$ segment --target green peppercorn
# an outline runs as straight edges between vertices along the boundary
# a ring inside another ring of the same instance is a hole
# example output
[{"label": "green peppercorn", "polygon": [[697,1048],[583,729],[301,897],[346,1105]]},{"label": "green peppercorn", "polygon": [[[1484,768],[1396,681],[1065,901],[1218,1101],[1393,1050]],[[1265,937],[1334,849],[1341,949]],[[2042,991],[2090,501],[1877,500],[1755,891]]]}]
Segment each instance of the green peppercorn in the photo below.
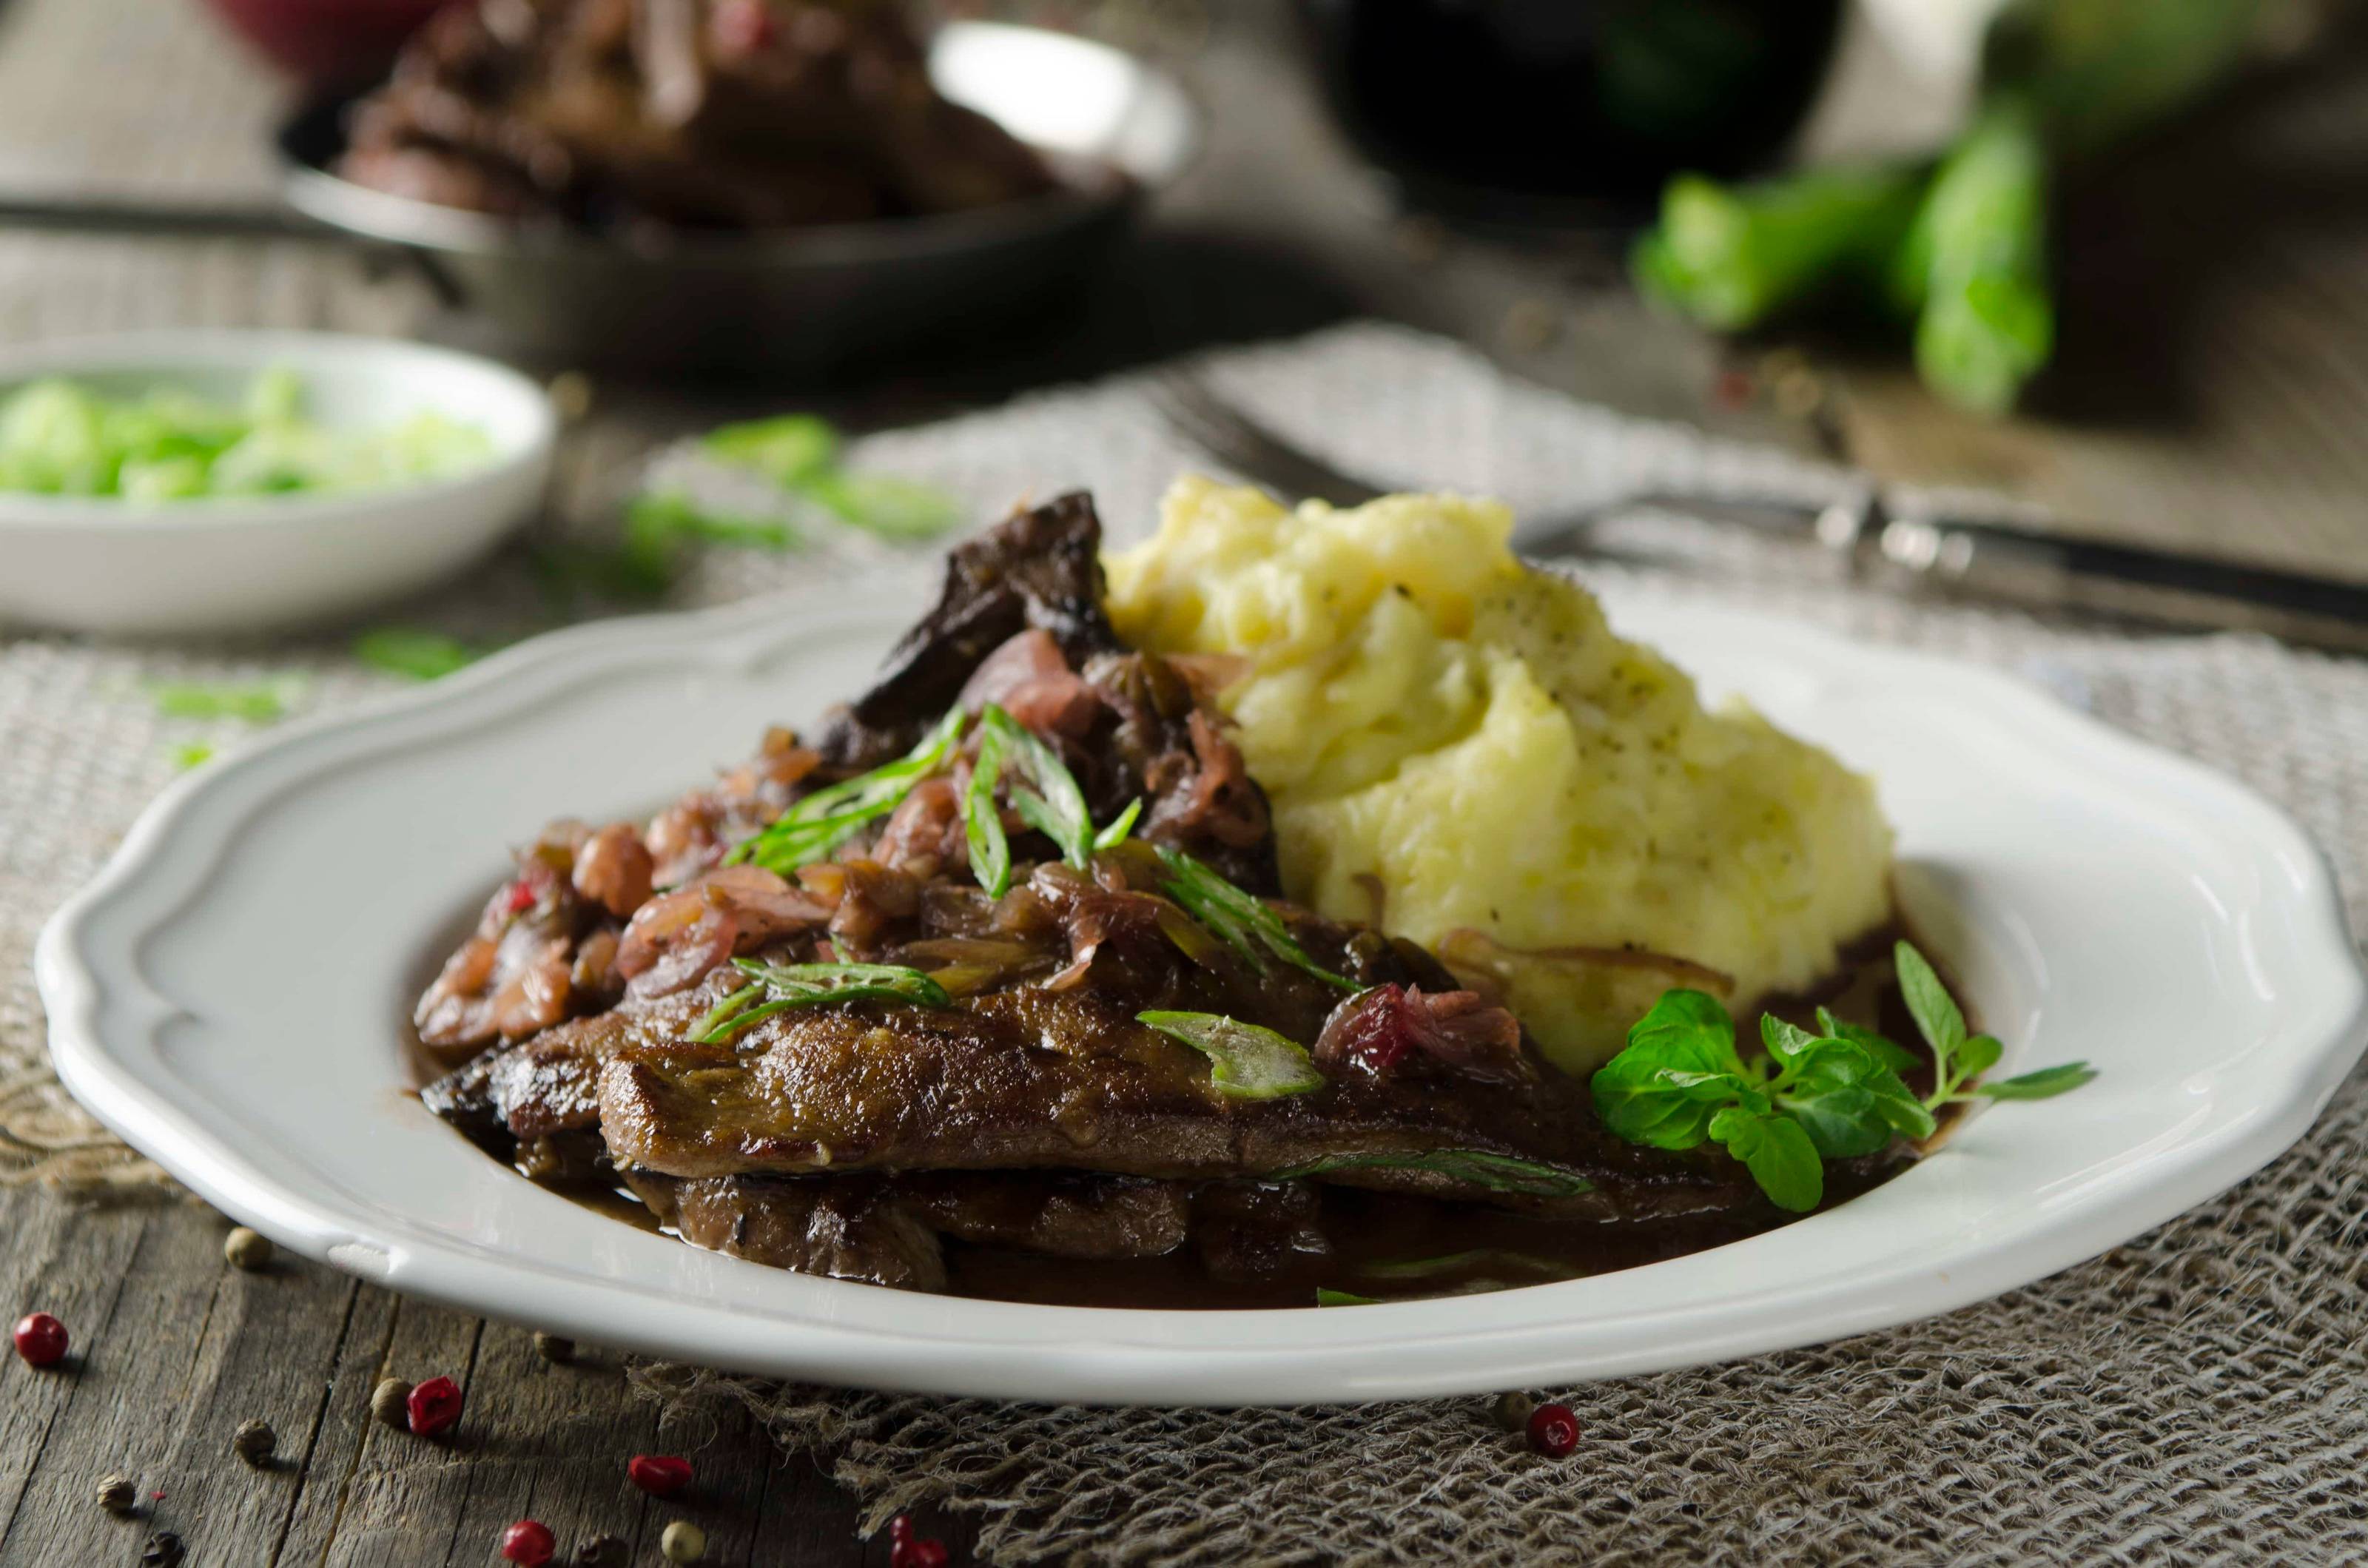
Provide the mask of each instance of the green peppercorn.
[{"label": "green peppercorn", "polygon": [[1507,1431],[1524,1432],[1535,1409],[1535,1402],[1527,1392],[1513,1391],[1499,1395],[1493,1406],[1493,1415],[1497,1424]]},{"label": "green peppercorn", "polygon": [[704,1556],[707,1542],[704,1531],[697,1525],[685,1521],[678,1520],[666,1526],[661,1538],[661,1552],[667,1562],[675,1563],[687,1563],[698,1562]]},{"label": "green peppercorn", "polygon": [[268,1463],[276,1449],[276,1434],[269,1424],[260,1419],[249,1419],[240,1425],[233,1436],[233,1446],[234,1452],[250,1466],[260,1468]]},{"label": "green peppercorn", "polygon": [[395,1378],[386,1378],[377,1384],[370,1402],[372,1415],[381,1424],[401,1432],[409,1432],[408,1399],[413,1388],[409,1382]]},{"label": "green peppercorn", "polygon": [[250,1228],[240,1226],[233,1229],[225,1239],[223,1251],[226,1261],[239,1269],[251,1272],[263,1269],[271,1262],[275,1249],[270,1240]]}]

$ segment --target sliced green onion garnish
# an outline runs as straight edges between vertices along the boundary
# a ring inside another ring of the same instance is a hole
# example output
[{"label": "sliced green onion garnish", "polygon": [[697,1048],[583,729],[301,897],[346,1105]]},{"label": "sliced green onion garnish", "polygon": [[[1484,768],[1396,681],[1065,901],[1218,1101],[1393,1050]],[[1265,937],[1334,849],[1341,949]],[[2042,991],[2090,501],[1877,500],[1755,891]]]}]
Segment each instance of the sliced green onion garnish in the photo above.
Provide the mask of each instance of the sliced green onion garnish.
[{"label": "sliced green onion garnish", "polygon": [[[882,1000],[930,1007],[949,1006],[951,999],[937,982],[919,971],[902,966],[851,963],[779,964],[736,958],[733,965],[755,982],[733,993],[691,1028],[696,1043],[722,1043],[762,1018],[793,1008],[826,1003]],[[751,1007],[760,995],[768,999]]]},{"label": "sliced green onion garnish", "polygon": [[1259,974],[1266,973],[1268,953],[1335,987],[1353,993],[1362,989],[1359,984],[1315,963],[1270,907],[1184,851],[1163,844],[1156,851],[1172,874],[1161,886],[1173,900],[1227,945]]},{"label": "sliced green onion garnish", "polygon": [[1263,1100],[1308,1092],[1322,1087],[1325,1081],[1304,1048],[1274,1031],[1221,1015],[1181,1011],[1147,1011],[1137,1015],[1137,1021],[1196,1049],[1211,1060],[1212,1084],[1227,1099]]},{"label": "sliced green onion garnish", "polygon": [[1115,819],[1095,835],[1092,840],[1092,847],[1098,850],[1110,848],[1125,841],[1143,812],[1144,805],[1141,796],[1133,799]]},{"label": "sliced green onion garnish", "polygon": [[951,711],[905,756],[863,775],[825,788],[802,798],[766,829],[734,847],[726,858],[727,865],[751,862],[782,876],[826,858],[868,824],[893,812],[917,783],[942,766],[959,736],[966,717],[958,710]]}]

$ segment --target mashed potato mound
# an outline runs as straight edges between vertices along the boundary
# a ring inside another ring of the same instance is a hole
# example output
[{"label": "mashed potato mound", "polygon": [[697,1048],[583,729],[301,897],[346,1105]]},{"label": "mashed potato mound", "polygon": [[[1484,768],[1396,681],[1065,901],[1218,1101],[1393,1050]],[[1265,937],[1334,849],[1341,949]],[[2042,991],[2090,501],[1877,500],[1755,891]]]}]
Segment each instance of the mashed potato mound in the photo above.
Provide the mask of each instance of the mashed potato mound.
[{"label": "mashed potato mound", "polygon": [[1156,538],[1107,562],[1112,619],[1134,644],[1164,652],[1241,655],[1249,667],[1223,695],[1251,770],[1273,800],[1286,892],[1331,916],[1367,919],[1436,949],[1466,979],[1502,992],[1553,1058],[1571,1071],[1590,1070],[1618,1050],[1631,1023],[1670,984],[1709,988],[1737,1008],[1832,974],[1843,947],[1888,920],[1891,838],[1870,781],[1739,705],[1706,711],[1691,679],[1651,651],[1615,637],[1595,598],[1574,582],[1525,569],[1509,550],[1510,514],[1502,506],[1446,495],[1397,494],[1349,511],[1312,502],[1291,513],[1258,491],[1185,478],[1167,495]]}]

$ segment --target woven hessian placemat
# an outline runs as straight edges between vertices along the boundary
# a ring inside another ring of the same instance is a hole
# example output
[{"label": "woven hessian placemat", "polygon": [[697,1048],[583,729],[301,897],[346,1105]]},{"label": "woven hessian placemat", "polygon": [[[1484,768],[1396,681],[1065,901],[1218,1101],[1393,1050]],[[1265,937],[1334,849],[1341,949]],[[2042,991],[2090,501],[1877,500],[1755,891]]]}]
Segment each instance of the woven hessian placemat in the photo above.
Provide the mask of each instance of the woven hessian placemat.
[{"label": "woven hessian placemat", "polygon": [[[790,1444],[822,1448],[881,1517],[923,1499],[980,1513],[987,1559],[1096,1563],[1418,1562],[2352,1562],[2368,1555],[2368,1303],[2356,1242],[2368,1204],[2360,1155],[2368,1105],[2354,1077],[2302,1145],[2237,1190],[2096,1261],[1991,1302],[1904,1329],[1735,1364],[1564,1390],[1585,1435],[1569,1460],[1532,1459],[1491,1426],[1483,1399],[1263,1413],[1095,1411],[790,1388],[663,1365],[641,1369],[643,1386],[670,1401],[745,1400]],[[1625,592],[1770,606],[1850,633],[2006,665],[2128,731],[2227,770],[2292,811],[2334,858],[2356,922],[2368,884],[2368,667],[2237,637],[2146,640],[1963,608],[1908,606],[1835,582],[1788,555],[1665,518],[1650,526],[1692,549],[1694,571],[1616,573]],[[236,743],[238,727],[160,718],[146,686],[156,679],[295,677],[297,708],[335,706],[393,684],[353,665],[338,640],[168,653],[52,637],[0,642],[0,1158],[9,1176],[139,1184],[155,1174],[85,1120],[48,1075],[28,963],[34,930],[63,892],[91,875],[188,742]],[[1363,325],[1217,358],[1212,378],[1309,444],[1395,483],[1488,491],[1526,508],[1656,485],[1832,487],[1833,472],[1580,406],[1510,382],[1452,345]],[[863,442],[857,461],[948,485],[985,517],[1021,495],[1090,485],[1116,538],[1140,535],[1168,477],[1192,463],[1125,380]],[[678,589],[683,604],[741,597],[839,569],[829,551],[807,557],[712,554]],[[419,612],[484,635],[531,614],[520,572],[505,566]]]}]

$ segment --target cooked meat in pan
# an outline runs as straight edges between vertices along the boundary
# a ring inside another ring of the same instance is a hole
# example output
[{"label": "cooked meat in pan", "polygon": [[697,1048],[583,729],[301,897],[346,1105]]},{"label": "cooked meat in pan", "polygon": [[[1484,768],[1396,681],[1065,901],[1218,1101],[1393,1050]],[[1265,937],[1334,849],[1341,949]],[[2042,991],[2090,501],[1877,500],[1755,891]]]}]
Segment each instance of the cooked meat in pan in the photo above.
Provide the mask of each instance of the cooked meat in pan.
[{"label": "cooked meat in pan", "polygon": [[923,49],[895,6],[855,0],[482,0],[445,8],[407,44],[388,84],[358,106],[339,172],[358,184],[441,205],[602,231],[648,229],[752,231],[952,211],[1018,200],[1053,188],[1053,178],[1036,155],[989,119],[946,100],[930,83]]}]

